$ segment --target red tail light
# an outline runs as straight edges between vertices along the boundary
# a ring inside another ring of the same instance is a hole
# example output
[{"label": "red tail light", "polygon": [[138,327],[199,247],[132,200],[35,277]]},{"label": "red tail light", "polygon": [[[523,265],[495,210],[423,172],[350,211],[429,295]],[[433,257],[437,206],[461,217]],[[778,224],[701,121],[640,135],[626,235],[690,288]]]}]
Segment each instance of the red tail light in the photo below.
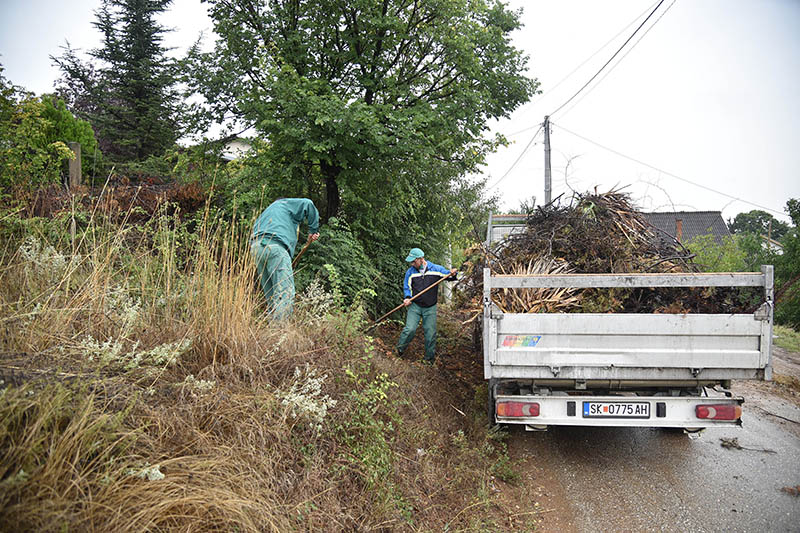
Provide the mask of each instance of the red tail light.
[{"label": "red tail light", "polygon": [[508,401],[506,402],[498,402],[496,405],[496,415],[502,417],[532,417],[539,416],[540,408],[540,404],[533,402],[520,402]]},{"label": "red tail light", "polygon": [[736,420],[741,418],[742,410],[741,406],[729,404],[713,404],[711,405],[697,405],[695,410],[697,418],[702,419],[729,420]]}]

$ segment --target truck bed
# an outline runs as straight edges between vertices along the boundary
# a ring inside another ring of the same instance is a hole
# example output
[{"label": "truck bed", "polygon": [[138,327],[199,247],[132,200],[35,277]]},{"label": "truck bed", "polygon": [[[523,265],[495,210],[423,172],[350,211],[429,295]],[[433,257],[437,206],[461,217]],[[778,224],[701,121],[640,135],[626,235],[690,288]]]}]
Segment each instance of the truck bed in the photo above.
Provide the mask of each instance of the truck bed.
[{"label": "truck bed", "polygon": [[[743,400],[727,390],[731,379],[771,380],[771,352],[773,305],[773,266],[765,265],[760,272],[742,273],[608,274],[498,275],[485,268],[483,280],[483,324],[484,374],[489,386],[488,405],[490,423],[524,424],[527,429],[543,430],[551,425],[673,427],[695,430],[710,427],[740,426]],[[492,300],[492,291],[549,288],[640,288],[646,287],[762,287],[765,302],[751,313],[712,314],[550,313],[503,313]],[[487,233],[487,250],[514,244],[509,236],[525,231],[525,215],[490,215]]]},{"label": "truck bed", "polygon": [[[771,305],[764,305],[753,314],[675,314],[501,313],[495,306],[487,305],[484,311],[484,367],[485,379],[502,378],[600,380],[698,380],[770,379]],[[485,301],[490,301],[491,288],[571,286],[577,288],[592,287],[649,286],[704,286],[708,285],[761,286],[767,288],[771,297],[772,267],[767,266],[763,273],[685,274],[660,274],[525,276],[494,276],[486,269],[484,276]]]}]

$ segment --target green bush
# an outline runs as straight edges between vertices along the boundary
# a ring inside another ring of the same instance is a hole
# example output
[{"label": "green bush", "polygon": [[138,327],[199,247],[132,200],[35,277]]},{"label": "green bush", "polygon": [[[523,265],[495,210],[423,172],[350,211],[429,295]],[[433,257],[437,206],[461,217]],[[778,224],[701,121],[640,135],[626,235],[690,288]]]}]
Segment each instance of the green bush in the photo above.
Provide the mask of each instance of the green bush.
[{"label": "green bush", "polygon": [[707,272],[727,272],[760,271],[760,265],[771,263],[770,254],[761,248],[757,237],[747,234],[724,237],[722,244],[717,243],[712,234],[695,236],[686,245],[689,250],[696,255],[694,262]]},{"label": "green bush", "polygon": [[46,131],[47,141],[51,143],[59,141],[64,142],[80,142],[81,150],[82,175],[88,177],[92,177],[102,156],[99,150],[98,144],[91,126],[87,121],[76,118],[67,108],[63,100],[53,95],[43,95],[41,101],[44,106],[42,114],[43,118],[50,123]]},{"label": "green bush", "polygon": [[0,186],[17,198],[32,194],[37,188],[60,182],[65,162],[75,156],[65,143],[80,142],[83,155],[83,169],[86,174],[93,164],[97,146],[91,126],[87,122],[77,119],[67,110],[63,101],[49,95],[39,98],[14,87],[0,75]]},{"label": "green bush", "polygon": [[[318,275],[326,282],[328,291],[341,293],[346,304],[353,302],[357,295],[365,290],[374,290],[380,273],[374,263],[367,255],[359,241],[355,239],[348,225],[338,218],[331,218],[326,225],[321,227],[319,240],[311,244],[297,264],[295,278],[298,291],[303,291]],[[302,249],[299,242],[296,253],[299,254]],[[301,236],[306,234],[301,229]]]},{"label": "green bush", "polygon": [[58,141],[50,142],[47,133],[52,123],[44,117],[46,106],[38,98],[28,97],[14,104],[13,111],[8,120],[0,124],[0,184],[6,191],[10,191],[18,196],[22,193],[32,193],[40,187],[60,182],[62,162],[74,157],[71,151],[64,142]]},{"label": "green bush", "polygon": [[776,277],[775,282],[777,302],[775,314],[775,319],[777,323],[788,325],[796,329],[800,329],[800,230],[800,199],[791,199],[787,201],[785,210],[789,213],[794,226],[787,232],[781,240],[783,248],[782,254],[776,257],[775,265],[776,269]]}]

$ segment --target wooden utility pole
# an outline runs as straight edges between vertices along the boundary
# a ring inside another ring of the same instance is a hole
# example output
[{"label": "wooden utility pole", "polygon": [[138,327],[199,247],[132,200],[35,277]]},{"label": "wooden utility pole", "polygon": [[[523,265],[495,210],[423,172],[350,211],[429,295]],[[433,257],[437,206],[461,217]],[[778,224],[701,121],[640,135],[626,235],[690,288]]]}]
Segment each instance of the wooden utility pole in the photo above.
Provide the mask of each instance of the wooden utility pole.
[{"label": "wooden utility pole", "polygon": [[67,186],[68,190],[81,185],[81,145],[77,142],[69,142],[68,145],[75,155],[75,158],[69,161],[69,176]]},{"label": "wooden utility pole", "polygon": [[545,205],[550,204],[552,192],[551,181],[550,144],[550,127],[549,116],[545,116],[543,128],[544,128],[544,173],[545,183],[544,187]]}]

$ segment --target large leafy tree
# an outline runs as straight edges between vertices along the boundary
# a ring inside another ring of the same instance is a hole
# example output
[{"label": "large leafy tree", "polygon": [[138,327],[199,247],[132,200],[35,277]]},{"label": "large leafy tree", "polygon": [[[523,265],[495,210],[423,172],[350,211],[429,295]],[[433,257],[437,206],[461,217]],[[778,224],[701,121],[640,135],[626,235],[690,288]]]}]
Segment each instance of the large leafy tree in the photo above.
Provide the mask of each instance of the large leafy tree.
[{"label": "large leafy tree", "polygon": [[795,328],[800,328],[800,199],[793,198],[787,201],[786,211],[792,219],[793,227],[789,229],[782,239],[783,251],[775,260],[776,274],[775,284],[777,291],[776,321],[788,324]]},{"label": "large leafy tree", "polygon": [[441,208],[459,178],[476,169],[501,138],[486,139],[487,121],[505,116],[535,93],[537,82],[524,76],[527,58],[510,44],[510,33],[519,28],[518,15],[495,0],[208,0],[219,41],[213,53],[197,55],[196,72],[200,72],[209,112],[215,117],[232,116],[255,126],[269,142],[265,154],[273,173],[264,179],[299,184],[313,190],[319,182],[326,218],[344,212],[352,222],[354,213],[383,212],[382,224],[395,225]]},{"label": "large leafy tree", "polygon": [[750,211],[737,214],[733,221],[729,223],[729,228],[733,234],[738,234],[749,233],[766,236],[770,234],[772,239],[779,240],[791,229],[789,225],[776,219],[770,214],[762,210],[752,210]]},{"label": "large leafy tree", "polygon": [[58,90],[78,115],[92,124],[104,154],[116,162],[141,161],[152,155],[159,155],[172,146],[179,136],[178,107],[177,93],[174,88],[176,82],[175,62],[168,58],[162,42],[165,29],[156,22],[156,17],[167,9],[172,0],[103,0],[102,6],[97,10],[94,25],[103,35],[102,47],[89,52],[92,60],[85,64],[68,44],[63,55],[53,59],[63,72],[63,79]]}]

